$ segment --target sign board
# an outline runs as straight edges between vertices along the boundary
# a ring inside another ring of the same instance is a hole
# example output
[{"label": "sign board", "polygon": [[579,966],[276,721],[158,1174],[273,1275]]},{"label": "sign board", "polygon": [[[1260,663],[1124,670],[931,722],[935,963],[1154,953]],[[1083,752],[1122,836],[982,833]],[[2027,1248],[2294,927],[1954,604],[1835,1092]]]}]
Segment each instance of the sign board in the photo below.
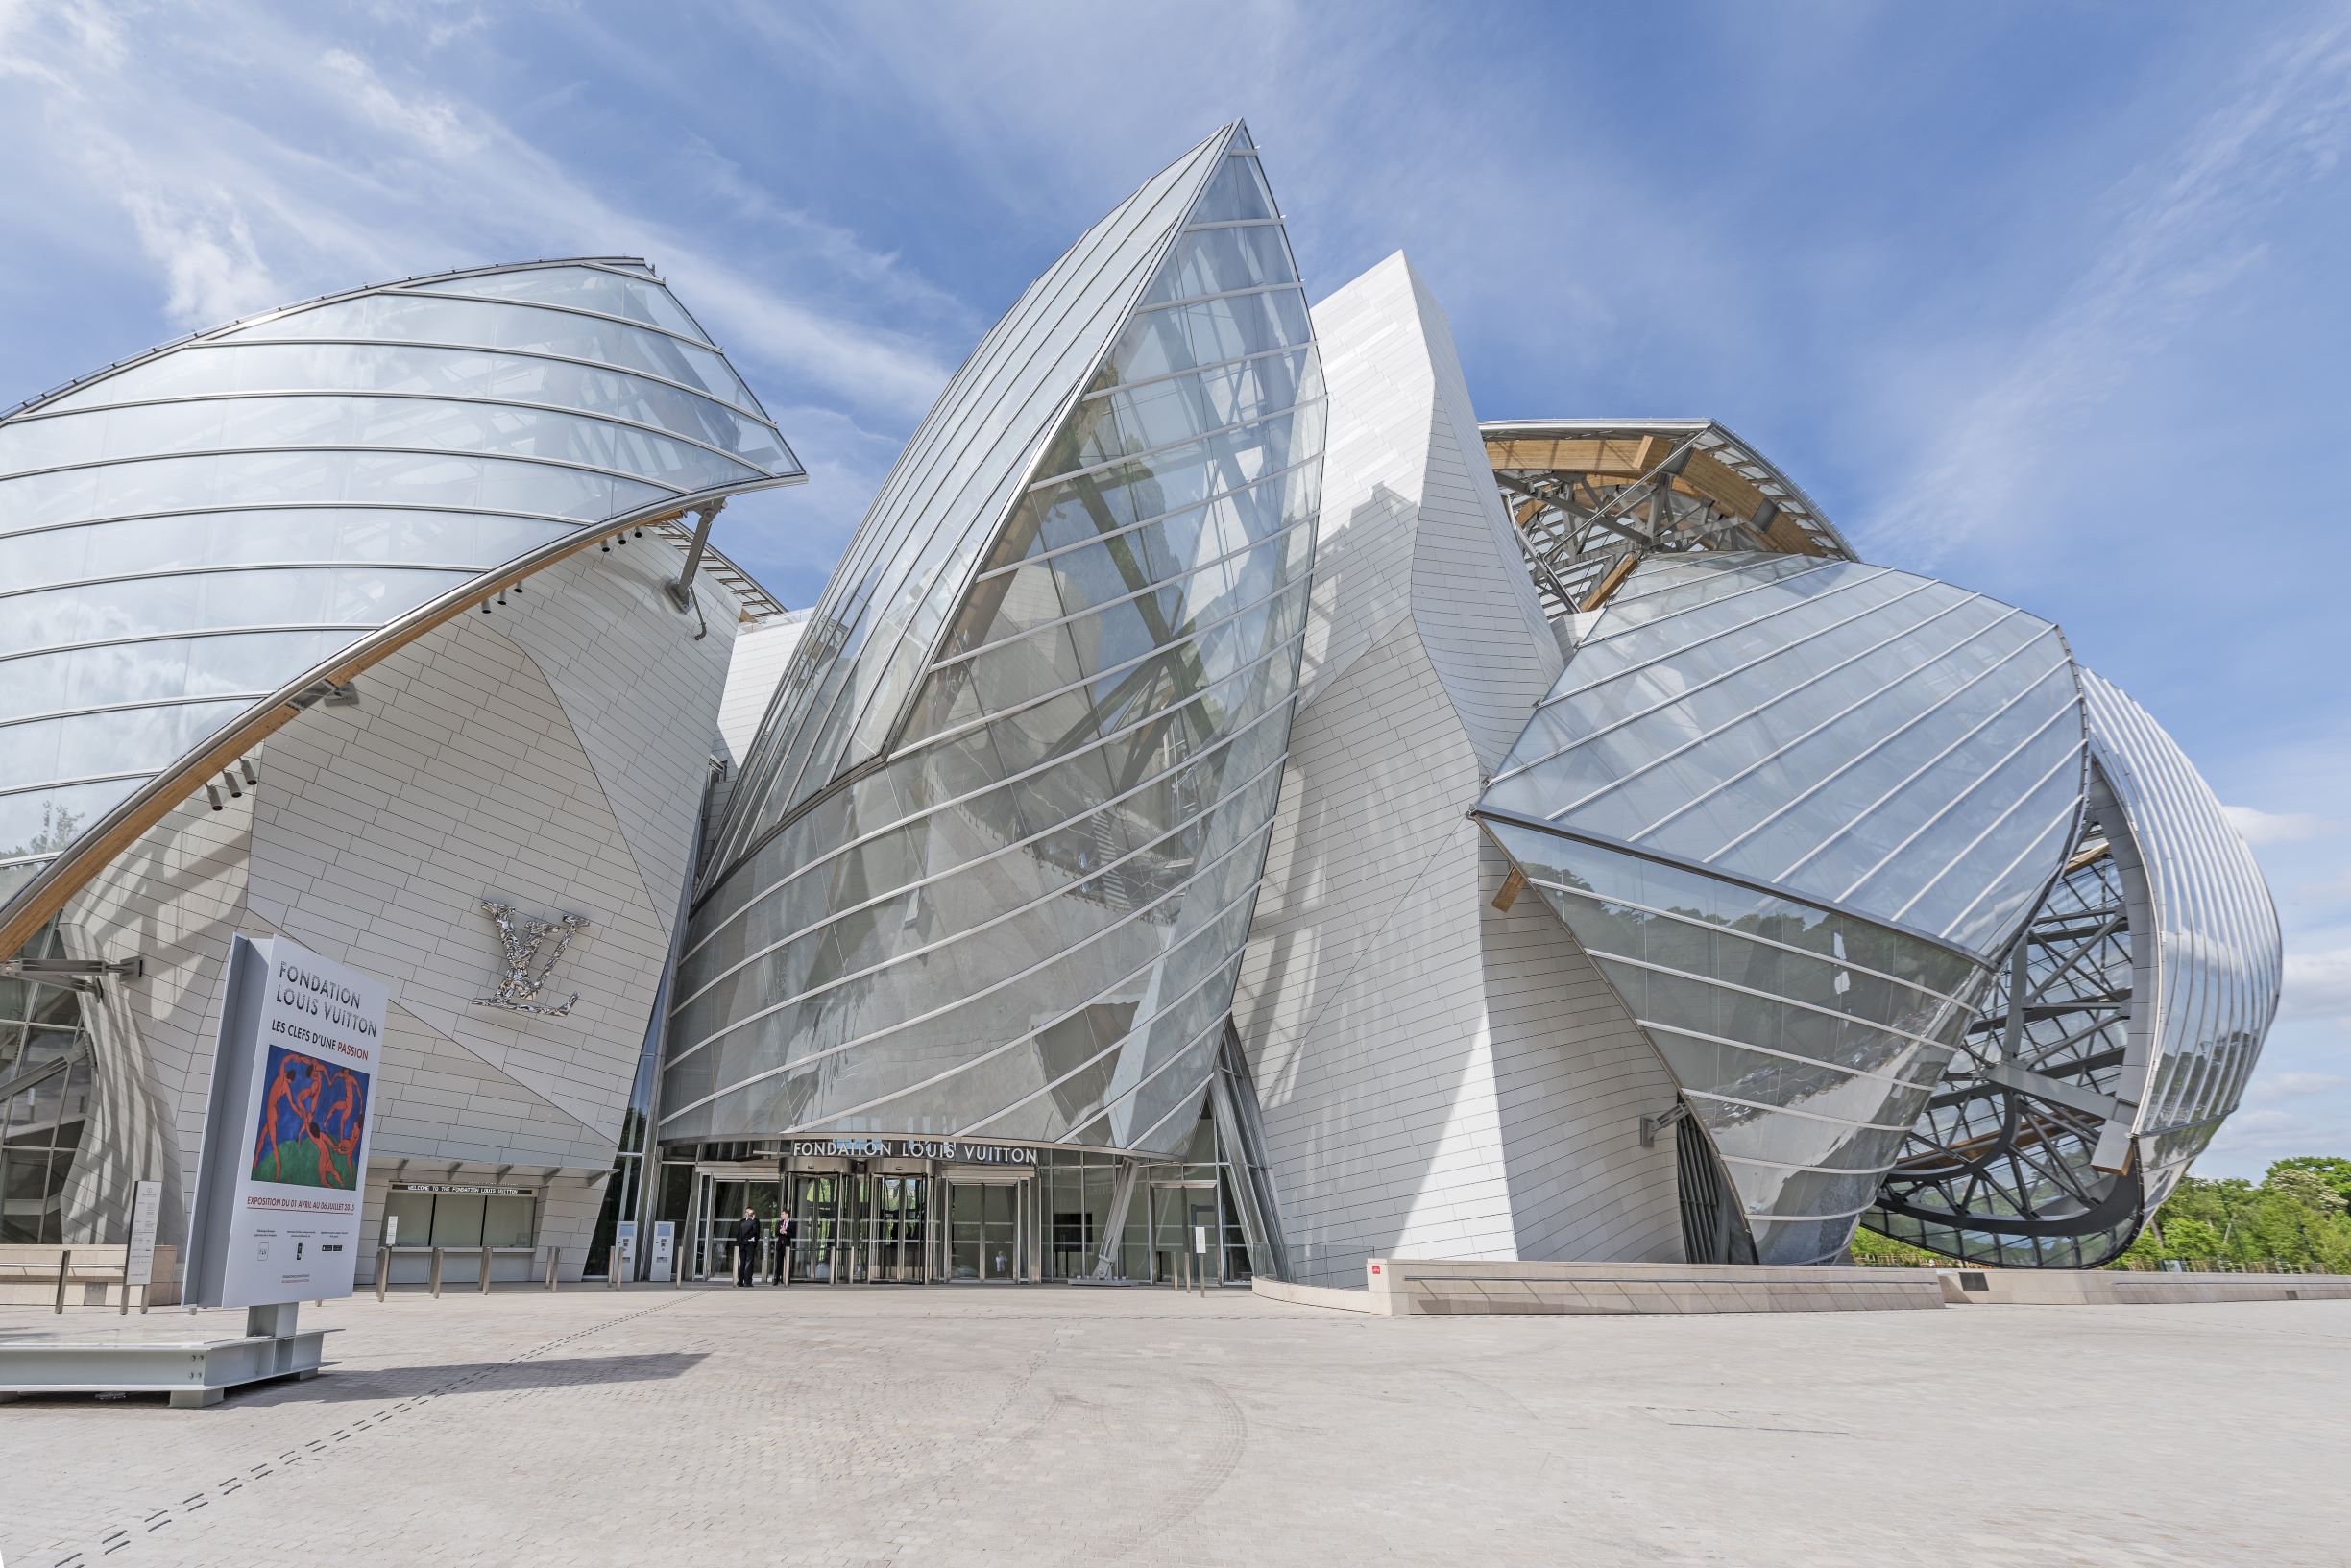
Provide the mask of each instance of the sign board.
[{"label": "sign board", "polygon": [[657,1220],[654,1224],[649,1278],[657,1282],[666,1282],[671,1279],[674,1255],[675,1222],[667,1220]]},{"label": "sign board", "polygon": [[124,1277],[125,1287],[149,1287],[152,1283],[163,1183],[158,1181],[138,1181],[135,1185]]},{"label": "sign board", "polygon": [[1208,1249],[1207,1242],[1207,1229],[1203,1226],[1193,1226],[1194,1249],[1196,1254],[1205,1255]]},{"label": "sign board", "polygon": [[787,1153],[793,1158],[843,1157],[860,1159],[894,1157],[938,1160],[961,1163],[1037,1167],[1040,1153],[1035,1147],[948,1139],[846,1136],[821,1138],[797,1138],[789,1141]]},{"label": "sign board", "polygon": [[398,1246],[399,1216],[388,1213],[385,1218],[382,1245],[387,1248]]},{"label": "sign board", "polygon": [[371,1099],[377,1087],[388,990],[381,982],[279,936],[256,941],[239,934],[232,943],[190,1232],[187,1301],[206,1307],[257,1306],[347,1296],[352,1292],[368,1154],[372,1141]]}]

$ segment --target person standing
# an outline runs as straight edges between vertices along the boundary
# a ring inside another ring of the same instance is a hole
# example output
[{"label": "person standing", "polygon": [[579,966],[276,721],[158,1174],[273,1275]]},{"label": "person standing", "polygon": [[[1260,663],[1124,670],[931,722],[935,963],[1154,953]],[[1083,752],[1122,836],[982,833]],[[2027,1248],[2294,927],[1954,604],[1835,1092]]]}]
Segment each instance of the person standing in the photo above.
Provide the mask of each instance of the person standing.
[{"label": "person standing", "polygon": [[796,1223],[788,1209],[779,1214],[774,1230],[775,1252],[771,1273],[771,1284],[788,1285],[791,1266],[790,1250]]},{"label": "person standing", "polygon": [[737,1286],[749,1289],[756,1284],[757,1253],[762,1228],[752,1208],[746,1207],[734,1232],[737,1268]]}]

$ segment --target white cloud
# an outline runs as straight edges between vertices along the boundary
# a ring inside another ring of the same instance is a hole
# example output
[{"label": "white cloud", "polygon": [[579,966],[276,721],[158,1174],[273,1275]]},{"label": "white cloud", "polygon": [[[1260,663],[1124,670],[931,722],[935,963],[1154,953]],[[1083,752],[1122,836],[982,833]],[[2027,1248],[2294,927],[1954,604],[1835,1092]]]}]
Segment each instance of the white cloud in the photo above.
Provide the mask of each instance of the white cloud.
[{"label": "white cloud", "polygon": [[282,302],[280,289],[257,251],[248,221],[232,198],[217,189],[174,199],[151,188],[125,187],[120,198],[133,222],[142,251],[161,269],[166,286],[165,312],[175,325],[193,330],[210,326]]},{"label": "white cloud", "polygon": [[2271,1109],[2242,1109],[2226,1121],[2210,1146],[2210,1157],[2198,1164],[2197,1174],[2213,1175],[2222,1173],[2216,1168],[2225,1164],[2237,1173],[2253,1174],[2270,1159],[2297,1154],[2335,1152],[2345,1145],[2346,1118],[2317,1118]]},{"label": "white cloud", "polygon": [[2313,814],[2297,812],[2273,813],[2250,807],[2223,805],[2222,812],[2248,843],[2255,846],[2306,839],[2328,830],[2334,825]]},{"label": "white cloud", "polygon": [[2289,952],[2284,962],[2284,986],[2281,1010],[2301,1016],[2351,1020],[2351,947],[2308,953]]},{"label": "white cloud", "polygon": [[2280,1100],[2296,1099],[2351,1086],[2351,1078],[2338,1073],[2290,1070],[2263,1073],[2258,1071],[2247,1088],[2244,1098],[2248,1104],[2264,1104]]},{"label": "white cloud", "polygon": [[349,87],[352,106],[377,127],[411,138],[440,158],[469,156],[481,148],[484,137],[468,128],[458,108],[445,100],[422,94],[403,96],[391,90],[363,60],[347,49],[328,49],[319,60],[324,71]]},{"label": "white cloud", "polygon": [[[902,326],[891,304],[927,289],[888,253],[866,251],[845,230],[809,224],[752,269],[722,255],[699,230],[616,205],[601,186],[478,103],[448,92],[421,61],[304,33],[313,12],[259,19],[231,10],[192,18],[166,12],[114,33],[72,11],[0,10],[0,72],[26,84],[13,103],[0,93],[0,129],[33,168],[81,170],[63,201],[34,204],[51,240],[112,259],[124,246],[102,192],[128,212],[138,250],[158,267],[174,326],[205,326],[294,298],[448,266],[571,253],[639,253],[655,262],[760,385],[779,379],[909,423],[943,386],[952,361]],[[418,25],[394,30],[414,50],[429,49],[428,24],[467,28],[477,13],[437,7],[413,9]]]}]

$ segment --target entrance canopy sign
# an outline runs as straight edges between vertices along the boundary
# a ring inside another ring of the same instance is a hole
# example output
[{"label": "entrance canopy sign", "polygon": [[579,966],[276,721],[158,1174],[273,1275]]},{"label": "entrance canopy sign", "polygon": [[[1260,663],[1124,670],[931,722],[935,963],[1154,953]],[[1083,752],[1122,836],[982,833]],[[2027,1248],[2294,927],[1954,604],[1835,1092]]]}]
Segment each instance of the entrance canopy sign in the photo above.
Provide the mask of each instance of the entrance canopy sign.
[{"label": "entrance canopy sign", "polygon": [[353,1287],[366,1165],[373,1132],[368,1110],[377,1080],[389,991],[381,982],[280,937],[258,940],[235,936],[215,1058],[190,1242],[190,1301],[208,1307],[265,1306],[351,1295]]},{"label": "entrance canopy sign", "polygon": [[790,1140],[788,1152],[791,1158],[845,1157],[855,1159],[902,1157],[965,1163],[1037,1167],[1040,1153],[1035,1147],[948,1139],[887,1137],[836,1136]]}]

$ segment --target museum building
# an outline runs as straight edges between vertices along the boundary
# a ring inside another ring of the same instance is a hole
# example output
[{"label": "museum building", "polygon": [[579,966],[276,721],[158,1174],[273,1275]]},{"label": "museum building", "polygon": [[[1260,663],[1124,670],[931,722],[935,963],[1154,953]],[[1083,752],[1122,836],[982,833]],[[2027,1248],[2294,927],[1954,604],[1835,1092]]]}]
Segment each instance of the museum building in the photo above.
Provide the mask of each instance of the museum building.
[{"label": "museum building", "polygon": [[606,256],[474,269],[341,294],[204,332],[42,396],[0,419],[0,1259],[122,1243],[132,1183],[163,1182],[165,1245],[183,1238],[231,937],[284,935],[389,987],[360,1278],[422,1279],[436,1249],[501,1278],[721,1275],[740,1212],[795,1215],[794,1277],[808,1282],[1361,1281],[1369,1257],[1832,1264],[1859,1226],[1996,1266],[2090,1266],[2123,1248],[2237,1104],[2277,1003],[2279,930],[2252,856],[2164,730],[2028,610],[1860,558],[1802,489],[1724,426],[1705,421],[1479,420],[1442,310],[1401,254],[1310,304],[1255,145],[1235,122],[1159,173],[1076,241],[973,350],[904,448],[815,606],[788,613],[714,546],[727,497],[804,478],[792,449],[717,346],[645,262]]}]

